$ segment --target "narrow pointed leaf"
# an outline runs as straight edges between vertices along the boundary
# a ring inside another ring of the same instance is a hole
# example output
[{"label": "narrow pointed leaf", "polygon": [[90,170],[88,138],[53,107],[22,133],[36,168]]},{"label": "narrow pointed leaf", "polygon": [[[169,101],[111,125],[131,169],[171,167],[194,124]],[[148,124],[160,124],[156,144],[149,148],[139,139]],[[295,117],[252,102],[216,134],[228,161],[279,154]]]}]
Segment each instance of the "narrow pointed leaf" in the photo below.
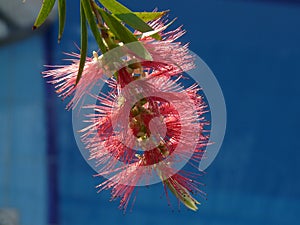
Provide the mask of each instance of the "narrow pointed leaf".
[{"label": "narrow pointed leaf", "polygon": [[135,12],[133,13],[145,22],[148,22],[159,19],[160,18],[165,15],[168,11],[164,11],[160,12]]},{"label": "narrow pointed leaf", "polygon": [[90,27],[92,32],[99,47],[102,53],[104,53],[107,51],[104,43],[100,34],[100,32],[97,26],[94,15],[92,11],[92,7],[90,1],[88,0],[81,0],[82,5],[84,10],[85,15]]},{"label": "narrow pointed leaf", "polygon": [[[133,13],[123,13],[121,14],[115,14],[116,17],[128,25],[136,30],[137,30],[143,33],[153,31],[152,27],[151,27],[140,18],[136,15]],[[154,38],[158,40],[162,39],[158,33],[155,33],[151,36]]]},{"label": "narrow pointed leaf", "polygon": [[37,28],[44,23],[47,18],[52,10],[55,3],[55,0],[43,0],[43,2],[37,18],[32,28],[33,30]]},{"label": "narrow pointed leaf", "polygon": [[120,3],[114,0],[99,0],[100,3],[113,14],[129,13],[132,11]]},{"label": "narrow pointed leaf", "polygon": [[[131,27],[141,32],[146,32],[154,30],[149,25],[136,15],[129,9],[115,0],[99,0],[100,3],[113,14],[119,19]],[[161,39],[160,35],[154,33],[153,38],[159,40]]]},{"label": "narrow pointed leaf", "polygon": [[76,85],[77,85],[81,78],[83,71],[86,59],[87,52],[88,38],[87,26],[86,22],[86,18],[82,3],[81,1],[80,13],[81,31],[81,45],[80,56],[80,60],[78,72],[76,80]]},{"label": "narrow pointed leaf", "polygon": [[[125,43],[125,44],[133,42],[138,42],[138,39],[124,26],[113,16],[104,10],[100,8],[98,8],[98,10],[107,25],[112,33],[121,41]],[[138,55],[140,57],[147,60],[152,60],[152,58],[150,54],[144,47],[140,42],[139,45],[135,45],[134,53]]]},{"label": "narrow pointed leaf", "polygon": [[59,27],[58,38],[58,42],[60,42],[60,40],[61,40],[65,25],[66,15],[66,1],[64,0],[58,0],[58,7],[59,23]]},{"label": "narrow pointed leaf", "polygon": [[136,37],[124,26],[114,17],[108,13],[104,10],[100,8],[98,8],[98,10],[100,14],[109,28],[110,30],[117,38],[125,43],[129,43],[131,42],[138,41]]}]

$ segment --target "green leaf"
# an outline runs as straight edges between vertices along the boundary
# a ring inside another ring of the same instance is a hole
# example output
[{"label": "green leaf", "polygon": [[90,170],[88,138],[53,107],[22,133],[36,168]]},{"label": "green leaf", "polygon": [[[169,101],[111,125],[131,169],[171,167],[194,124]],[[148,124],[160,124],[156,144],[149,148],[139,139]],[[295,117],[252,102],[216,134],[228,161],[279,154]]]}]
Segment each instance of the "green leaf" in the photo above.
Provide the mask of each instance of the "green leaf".
[{"label": "green leaf", "polygon": [[105,53],[107,50],[105,45],[100,34],[100,32],[97,26],[94,15],[93,13],[91,4],[89,0],[81,0],[82,6],[84,10],[86,17],[87,20],[89,24],[93,34],[100,49],[102,53]]},{"label": "green leaf", "polygon": [[133,42],[138,42],[139,44],[134,46],[134,53],[138,55],[140,57],[147,60],[152,60],[152,58],[150,54],[138,40],[134,35],[113,16],[104,10],[100,8],[98,8],[98,10],[100,14],[106,23],[110,30],[118,39],[119,40],[125,43],[125,44]]},{"label": "green leaf", "polygon": [[165,14],[169,12],[168,11],[164,11],[160,12],[135,12],[133,13],[145,22],[149,22],[160,18],[165,15]]},{"label": "green leaf", "polygon": [[58,38],[58,42],[60,42],[60,40],[61,40],[65,25],[66,15],[66,1],[64,0],[58,0],[58,7],[59,23],[59,27]]},{"label": "green leaf", "polygon": [[108,13],[104,10],[100,8],[97,9],[111,31],[117,38],[125,43],[129,43],[131,42],[138,41],[138,39],[124,26],[114,17]]},{"label": "green leaf", "polygon": [[81,45],[80,56],[80,60],[78,72],[76,80],[76,86],[81,78],[82,74],[85,64],[87,52],[88,38],[87,26],[86,22],[86,18],[82,2],[81,1],[80,8],[80,13],[81,31]]},{"label": "green leaf", "polygon": [[47,18],[49,15],[55,3],[55,0],[43,0],[43,2],[37,18],[32,28],[34,30],[44,23]]},{"label": "green leaf", "polygon": [[[119,19],[136,30],[140,31],[141,32],[146,32],[154,30],[149,25],[136,15],[129,9],[115,0],[99,0],[100,3],[113,14]],[[162,39],[161,38],[159,34],[154,34],[153,37],[154,38],[158,40]]]},{"label": "green leaf", "polygon": [[131,10],[126,7],[120,3],[114,0],[99,0],[100,3],[113,14],[130,13],[131,13]]},{"label": "green leaf", "polygon": [[[136,30],[137,30],[143,33],[151,31],[153,31],[152,27],[151,27],[140,18],[136,15],[133,13],[124,13],[120,14],[114,14],[116,17],[128,25]],[[158,40],[161,40],[161,38],[159,34],[155,33],[151,36],[154,38]]]}]

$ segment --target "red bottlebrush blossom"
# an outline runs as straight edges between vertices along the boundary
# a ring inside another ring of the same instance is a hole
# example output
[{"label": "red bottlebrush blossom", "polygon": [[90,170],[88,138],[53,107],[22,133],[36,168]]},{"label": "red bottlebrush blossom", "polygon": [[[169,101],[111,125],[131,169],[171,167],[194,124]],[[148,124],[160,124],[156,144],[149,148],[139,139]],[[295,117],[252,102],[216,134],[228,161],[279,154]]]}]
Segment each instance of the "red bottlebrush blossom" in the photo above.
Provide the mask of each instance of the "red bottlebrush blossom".
[{"label": "red bottlebrush blossom", "polygon": [[193,57],[189,55],[187,45],[181,46],[181,42],[174,42],[185,33],[179,28],[171,32],[163,33],[166,25],[160,20],[150,24],[162,37],[162,41],[155,41],[151,36],[135,33],[152,57],[153,61],[144,61],[136,57],[128,56],[127,61],[129,65],[122,67],[110,78],[106,81],[111,90],[106,94],[102,93],[95,97],[100,104],[92,105],[84,105],[84,96],[89,95],[96,82],[104,78],[104,74],[111,72],[102,61],[102,57],[94,52],[93,58],[87,58],[80,82],[76,86],[76,79],[79,66],[79,55],[74,53],[68,55],[76,58],[71,60],[71,65],[63,66],[57,66],[43,73],[45,77],[51,78],[51,83],[56,85],[57,91],[63,99],[72,95],[74,95],[67,107],[75,108],[78,104],[82,107],[92,108],[95,113],[87,115],[89,124],[82,132],[82,141],[90,154],[90,159],[97,160],[98,176],[104,176],[109,179],[98,185],[99,191],[111,188],[112,198],[121,198],[120,208],[126,209],[132,194],[136,186],[151,184],[158,180],[162,181],[167,194],[168,189],[187,207],[192,210],[197,210],[198,201],[191,196],[193,192],[202,192],[198,187],[199,183],[194,180],[194,174],[181,170],[188,160],[191,163],[201,160],[203,150],[209,141],[205,131],[206,122],[204,116],[206,106],[202,98],[199,94],[199,88],[196,84],[186,88],[180,84],[181,73],[193,68]]},{"label": "red bottlebrush blossom", "polygon": [[[199,162],[202,156],[202,150],[206,145],[209,137],[205,135],[204,127],[207,123],[203,117],[206,107],[201,96],[197,94],[199,88],[195,85],[189,88],[184,88],[176,82],[180,79],[172,80],[167,76],[154,77],[147,73],[144,78],[130,87],[122,89],[118,94],[118,83],[112,79],[109,84],[112,90],[108,95],[97,97],[102,104],[87,106],[95,109],[96,114],[90,115],[90,126],[81,131],[84,133],[82,139],[90,153],[91,159],[95,159],[99,166],[99,175],[109,177],[106,181],[99,185],[100,191],[104,189],[112,189],[112,198],[122,197],[120,207],[126,208],[134,188],[143,184],[147,185],[158,177],[169,190],[185,205],[195,211],[199,202],[191,196],[191,192],[201,192],[197,187],[197,183],[188,172],[179,172],[180,162],[191,159]],[[142,92],[144,96],[137,102],[134,98]],[[142,91],[132,95],[132,91],[138,88]],[[165,125],[165,133],[158,130]],[[115,123],[124,129],[115,129]],[[129,111],[129,121],[124,119]],[[156,137],[151,136],[151,132],[156,133]],[[147,144],[148,139],[154,146]],[[136,102],[133,106],[130,102]],[[142,154],[138,149],[143,150]]]}]

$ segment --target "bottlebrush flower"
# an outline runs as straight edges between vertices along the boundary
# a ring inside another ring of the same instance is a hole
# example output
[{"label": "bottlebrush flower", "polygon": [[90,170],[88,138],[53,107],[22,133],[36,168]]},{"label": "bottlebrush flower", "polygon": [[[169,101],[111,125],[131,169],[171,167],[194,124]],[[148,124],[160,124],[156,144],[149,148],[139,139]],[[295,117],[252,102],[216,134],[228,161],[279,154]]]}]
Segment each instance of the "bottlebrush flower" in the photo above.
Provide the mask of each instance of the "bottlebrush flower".
[{"label": "bottlebrush flower", "polygon": [[[175,41],[185,33],[180,27],[176,30],[164,33],[166,26],[161,19],[150,24],[163,39],[157,42],[150,35],[134,32],[152,57],[153,61],[145,61],[129,49],[124,48],[128,54],[120,60],[122,66],[118,69],[119,58],[104,63],[105,56],[99,56],[95,51],[92,58],[88,57],[80,80],[76,86],[76,81],[79,65],[79,55],[75,53],[67,54],[73,58],[70,65],[62,66],[54,66],[49,70],[43,72],[44,76],[51,79],[50,83],[55,84],[56,89],[62,99],[74,95],[66,108],[84,107],[93,109],[94,113],[87,115],[89,125],[82,130],[82,141],[90,154],[90,160],[94,159],[97,163],[98,175],[107,177],[107,180],[98,185],[99,190],[111,189],[112,199],[121,198],[120,207],[126,210],[135,187],[144,184],[150,184],[154,179],[162,181],[167,194],[168,189],[187,207],[192,210],[197,210],[198,201],[191,194],[197,192],[205,194],[197,187],[201,184],[194,179],[195,174],[181,170],[185,162],[196,163],[202,158],[203,149],[207,145],[208,139],[205,130],[206,122],[204,116],[207,107],[199,93],[199,88],[196,84],[186,88],[180,84],[181,74],[193,68],[193,57],[189,54],[188,46]],[[93,96],[100,104],[92,105],[84,105],[84,97],[91,94],[91,90],[99,80],[105,80],[110,88],[110,92]],[[114,70],[110,66],[118,68],[117,72],[113,74]],[[105,76],[111,77],[106,81]]]},{"label": "bottlebrush flower", "polygon": [[[167,188],[189,209],[197,210],[198,201],[192,197],[191,192],[197,192],[204,194],[198,187],[199,183],[192,179],[194,175],[185,171],[180,171],[177,164],[185,160],[189,160],[197,162],[201,159],[203,148],[207,145],[208,137],[205,133],[204,128],[207,123],[203,117],[206,107],[202,97],[198,94],[199,88],[196,84],[186,89],[178,83],[179,79],[173,81],[170,77],[164,76],[156,77],[146,73],[144,77],[127,89],[118,89],[118,83],[113,79],[108,83],[112,89],[109,95],[95,96],[101,104],[86,106],[95,109],[95,114],[89,115],[89,126],[82,130],[83,134],[82,139],[90,153],[90,159],[95,159],[99,168],[98,175],[109,178],[98,186],[99,190],[112,189],[112,199],[121,198],[120,207],[126,209],[134,189],[142,183],[147,185],[157,177],[163,182],[167,195]],[[158,131],[160,126],[166,126],[165,134]],[[155,145],[148,149],[149,145],[145,144],[148,140]],[[143,97],[133,105],[130,103],[139,99],[142,92]],[[116,129],[113,124],[119,124],[122,129]],[[135,89],[140,89],[139,93],[132,94]],[[124,119],[130,110],[129,120]],[[159,134],[155,138],[152,133]],[[154,124],[150,124],[155,120]]]}]

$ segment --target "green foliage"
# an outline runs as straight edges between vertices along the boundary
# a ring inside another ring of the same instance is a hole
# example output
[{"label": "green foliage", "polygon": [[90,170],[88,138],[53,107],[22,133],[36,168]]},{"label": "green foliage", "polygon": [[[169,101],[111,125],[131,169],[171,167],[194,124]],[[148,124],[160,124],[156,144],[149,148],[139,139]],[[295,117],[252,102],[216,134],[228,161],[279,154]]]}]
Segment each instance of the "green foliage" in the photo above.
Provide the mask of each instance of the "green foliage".
[{"label": "green foliage", "polygon": [[58,42],[60,42],[64,29],[65,25],[66,15],[66,1],[64,0],[58,0],[58,7],[59,23],[58,40]]},{"label": "green foliage", "polygon": [[114,14],[129,13],[132,11],[120,3],[114,0],[98,0],[102,5],[112,13]]},{"label": "green foliage", "polygon": [[[88,24],[97,43],[102,53],[104,53],[117,46],[117,42],[129,43],[138,41],[138,37],[133,34],[124,24],[125,24],[132,28],[141,32],[143,36],[151,36],[157,40],[161,39],[159,32],[153,30],[147,23],[148,22],[158,19],[165,15],[168,11],[158,12],[134,12],[115,0],[98,0],[101,5],[106,8],[109,12],[105,11],[96,4],[95,0],[80,0],[80,10],[81,32],[81,39],[80,60],[76,84],[80,81],[87,55],[88,37],[88,31],[87,24]],[[56,0],[44,0],[36,20],[33,26],[33,29],[40,27],[46,20],[55,5]],[[59,18],[58,37],[58,42],[60,42],[65,28],[66,14],[66,0],[58,0],[58,14]],[[148,60],[152,60],[150,53],[145,49],[142,43],[134,45],[134,49],[130,49],[139,57]],[[106,27],[104,24],[105,21]]]},{"label": "green foliage", "polygon": [[36,20],[32,28],[33,30],[37,28],[43,24],[49,15],[53,8],[55,3],[55,0],[44,0],[43,2],[40,10]]},{"label": "green foliage", "polygon": [[168,11],[164,11],[160,12],[135,12],[133,13],[145,22],[148,22],[159,19],[160,18],[165,15]]},{"label": "green foliage", "polygon": [[[100,3],[107,9],[116,17],[122,21],[136,30],[140,31],[141,32],[148,32],[153,30],[147,23],[126,7],[114,0],[99,0]],[[162,38],[157,34],[153,34],[153,38],[160,40]]]},{"label": "green foliage", "polygon": [[81,0],[81,3],[83,7],[86,17],[86,18],[88,22],[92,32],[99,47],[103,54],[104,53],[107,51],[107,50],[105,45],[102,39],[101,34],[98,29],[94,14],[92,10],[92,6],[90,1],[88,0]]},{"label": "green foliage", "polygon": [[[108,13],[104,10],[100,8],[98,8],[98,10],[100,14],[113,34],[116,36],[119,41],[121,41],[126,44],[129,43],[134,42],[138,42],[138,40],[130,31],[130,30],[121,24],[115,17]],[[152,58],[150,54],[144,47],[141,42],[139,44],[135,46],[134,51],[137,55],[138,56],[142,58],[147,60],[151,60]]]},{"label": "green foliage", "polygon": [[76,80],[76,86],[81,78],[85,63],[87,54],[88,38],[87,25],[85,13],[83,5],[83,4],[81,1],[80,8],[80,13],[81,31],[81,45],[80,56],[80,60],[78,72]]}]

